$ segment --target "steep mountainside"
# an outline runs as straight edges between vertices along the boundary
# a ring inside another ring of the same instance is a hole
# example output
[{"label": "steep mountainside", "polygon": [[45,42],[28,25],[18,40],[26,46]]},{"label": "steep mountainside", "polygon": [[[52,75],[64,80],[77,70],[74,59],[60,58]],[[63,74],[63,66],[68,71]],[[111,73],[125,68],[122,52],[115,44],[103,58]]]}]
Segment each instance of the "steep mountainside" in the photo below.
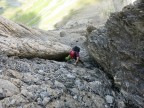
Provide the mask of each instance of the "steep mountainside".
[{"label": "steep mountainside", "polygon": [[[71,16],[66,18],[61,22],[55,25],[58,29],[46,31],[29,27],[13,22],[2,17],[0,17],[0,108],[143,108],[144,104],[144,73],[144,53],[143,49],[144,43],[144,18],[144,4],[143,0],[138,0],[133,4],[124,7],[127,3],[131,3],[135,0],[108,0],[110,1],[102,0],[97,0],[98,3],[75,12]],[[60,60],[65,58],[71,48],[76,45],[80,47],[80,58],[85,64],[78,63],[78,66],[73,65],[74,59],[68,62],[60,61],[54,61],[56,60]],[[114,13],[110,15],[110,12],[116,12]],[[123,8],[122,12],[118,12]]]},{"label": "steep mountainside", "polygon": [[[53,29],[55,24],[59,22],[66,16],[70,14],[71,14],[72,11],[75,11],[91,4],[99,4],[97,9],[103,9],[100,11],[106,14],[116,10],[120,10],[123,6],[135,0],[107,0],[109,1],[103,0],[0,0],[0,15],[4,16],[5,17],[18,23],[21,23],[26,25],[35,27],[46,30]],[[74,14],[70,15],[71,16]],[[12,9],[12,13],[11,11]]]},{"label": "steep mountainside", "polygon": [[97,27],[104,25],[110,14],[110,13],[114,12],[121,11],[123,7],[129,4],[131,4],[136,0],[107,0],[109,1],[103,0],[98,0],[97,2],[92,4],[93,5],[87,6],[84,7],[84,8],[74,11],[70,14],[70,16],[65,17],[61,22],[56,24],[56,27],[62,29],[84,29],[89,25],[93,25]]}]

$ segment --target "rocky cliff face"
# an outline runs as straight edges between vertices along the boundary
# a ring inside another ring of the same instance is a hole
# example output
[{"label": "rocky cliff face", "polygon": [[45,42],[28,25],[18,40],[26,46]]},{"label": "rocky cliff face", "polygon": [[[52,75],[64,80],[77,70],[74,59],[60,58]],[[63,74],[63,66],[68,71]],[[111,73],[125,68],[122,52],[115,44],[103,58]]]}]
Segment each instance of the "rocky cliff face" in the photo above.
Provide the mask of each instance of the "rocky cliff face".
[{"label": "rocky cliff face", "polygon": [[124,8],[121,12],[117,12],[112,14],[106,23],[106,25],[100,29],[97,29],[92,32],[87,38],[88,38],[88,46],[90,54],[92,55],[96,62],[100,64],[104,69],[104,70],[112,76],[117,87],[119,87],[120,91],[123,95],[125,97],[126,101],[128,101],[132,104],[133,104],[137,105],[134,107],[138,108],[142,108],[144,105],[144,52],[144,48],[143,50],[144,44],[144,3],[142,0],[138,0],[134,5],[129,5]]}]

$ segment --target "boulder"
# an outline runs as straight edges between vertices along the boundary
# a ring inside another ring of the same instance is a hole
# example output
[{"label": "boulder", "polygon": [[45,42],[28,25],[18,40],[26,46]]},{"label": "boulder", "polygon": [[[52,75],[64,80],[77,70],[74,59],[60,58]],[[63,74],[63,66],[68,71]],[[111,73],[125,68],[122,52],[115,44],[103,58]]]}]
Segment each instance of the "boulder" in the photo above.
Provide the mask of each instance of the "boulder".
[{"label": "boulder", "polygon": [[[53,41],[53,39],[47,38],[49,36],[47,32],[47,31],[38,30],[27,27],[26,27],[23,25],[17,24],[2,17],[0,17],[0,50],[4,53],[9,56],[17,56],[25,58],[32,58],[36,57],[49,59],[60,60],[62,59],[69,53],[70,47],[65,45],[58,42]],[[45,39],[42,38],[45,37]]]},{"label": "boulder", "polygon": [[8,38],[4,37],[0,37],[0,47],[1,51],[5,53],[6,55],[11,56],[16,56],[28,58],[32,58],[36,57],[43,58],[59,60],[63,58],[68,54],[70,49],[71,49],[70,47],[60,43],[59,42],[45,41],[33,39],[23,38],[11,38],[13,37]]}]

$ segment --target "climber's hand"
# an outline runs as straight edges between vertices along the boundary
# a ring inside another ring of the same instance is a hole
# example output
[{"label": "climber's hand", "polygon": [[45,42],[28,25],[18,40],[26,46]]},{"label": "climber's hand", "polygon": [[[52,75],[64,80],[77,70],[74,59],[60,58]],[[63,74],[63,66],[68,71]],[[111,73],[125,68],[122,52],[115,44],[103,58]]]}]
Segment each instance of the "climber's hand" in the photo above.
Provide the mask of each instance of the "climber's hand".
[{"label": "climber's hand", "polygon": [[74,65],[76,66],[77,64],[75,61]]}]

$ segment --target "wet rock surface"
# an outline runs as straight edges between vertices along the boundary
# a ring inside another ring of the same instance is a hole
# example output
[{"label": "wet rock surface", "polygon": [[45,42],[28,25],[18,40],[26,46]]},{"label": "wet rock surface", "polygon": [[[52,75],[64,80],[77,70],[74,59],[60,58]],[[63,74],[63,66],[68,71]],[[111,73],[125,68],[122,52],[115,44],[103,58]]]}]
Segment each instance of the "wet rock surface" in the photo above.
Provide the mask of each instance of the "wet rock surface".
[{"label": "wet rock surface", "polygon": [[143,86],[144,80],[144,73],[143,75],[144,69],[144,60],[143,62],[144,54],[143,48],[144,44],[144,2],[141,0],[137,1],[136,1],[134,5],[129,5],[124,8],[122,12],[113,13],[110,17],[105,26],[95,30],[87,37],[88,39],[88,45],[89,51],[97,63],[101,65],[105,71],[111,75],[115,84],[126,99],[128,107],[141,108],[144,106],[144,90]]}]

